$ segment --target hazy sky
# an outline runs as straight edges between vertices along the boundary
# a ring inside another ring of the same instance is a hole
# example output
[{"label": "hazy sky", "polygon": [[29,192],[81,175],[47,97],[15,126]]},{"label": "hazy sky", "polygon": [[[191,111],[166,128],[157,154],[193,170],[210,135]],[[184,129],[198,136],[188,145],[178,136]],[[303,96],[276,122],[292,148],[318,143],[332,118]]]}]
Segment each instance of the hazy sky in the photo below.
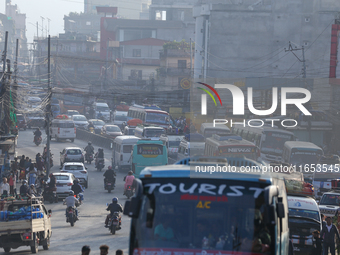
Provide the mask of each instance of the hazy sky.
[{"label": "hazy sky", "polygon": [[[36,36],[36,22],[39,22],[39,36],[41,36],[41,27],[42,21],[41,16],[45,18],[43,22],[44,30],[44,36],[46,32],[45,28],[48,23],[47,18],[51,19],[50,24],[50,35],[55,36],[59,34],[64,32],[64,24],[63,17],[71,12],[84,12],[84,0],[12,0],[12,5],[17,5],[21,13],[26,13],[26,28],[27,30],[26,35],[30,44],[33,40],[33,36]],[[0,13],[5,13],[5,0],[0,0]],[[35,25],[29,24],[31,23]]]}]

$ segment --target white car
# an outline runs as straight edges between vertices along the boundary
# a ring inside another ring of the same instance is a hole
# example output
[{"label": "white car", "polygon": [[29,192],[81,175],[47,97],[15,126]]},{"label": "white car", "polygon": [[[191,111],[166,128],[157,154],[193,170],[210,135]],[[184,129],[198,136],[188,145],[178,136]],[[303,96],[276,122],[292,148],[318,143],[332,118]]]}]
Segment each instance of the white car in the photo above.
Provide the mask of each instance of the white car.
[{"label": "white car", "polygon": [[319,203],[319,207],[320,213],[324,214],[327,218],[328,216],[332,217],[334,216],[339,208],[340,200],[340,193],[331,192],[327,192],[323,194]]},{"label": "white car", "polygon": [[[56,179],[57,194],[59,198],[67,198],[65,197],[69,196],[69,191],[70,193],[73,183],[73,181],[76,179],[74,175],[71,173],[63,172],[65,173],[59,172],[61,173],[53,173]],[[51,182],[50,181],[50,179],[48,179],[47,183]]]},{"label": "white car", "polygon": [[76,128],[87,129],[89,124],[86,117],[83,115],[72,115],[71,119],[72,119],[76,127]]},{"label": "white car", "polygon": [[87,169],[84,165],[83,163],[73,162],[67,162],[66,164],[65,162],[61,170],[62,173],[70,173],[74,175],[77,180],[78,178],[80,182],[83,187],[88,188],[88,173],[86,169]]}]

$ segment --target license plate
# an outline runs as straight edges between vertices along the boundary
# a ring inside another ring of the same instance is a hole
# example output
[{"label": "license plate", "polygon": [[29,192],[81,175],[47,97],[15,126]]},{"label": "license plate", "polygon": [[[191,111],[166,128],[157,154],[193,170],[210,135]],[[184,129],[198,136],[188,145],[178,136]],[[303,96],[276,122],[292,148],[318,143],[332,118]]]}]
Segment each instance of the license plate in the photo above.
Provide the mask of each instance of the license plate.
[{"label": "license plate", "polygon": [[58,187],[62,187],[64,185],[60,184],[55,185]]},{"label": "license plate", "polygon": [[71,131],[64,131],[65,133],[69,133]]},{"label": "license plate", "polygon": [[118,222],[114,222],[111,224],[116,225],[118,224]]},{"label": "license plate", "polygon": [[109,185],[111,185],[111,183],[106,184]]}]

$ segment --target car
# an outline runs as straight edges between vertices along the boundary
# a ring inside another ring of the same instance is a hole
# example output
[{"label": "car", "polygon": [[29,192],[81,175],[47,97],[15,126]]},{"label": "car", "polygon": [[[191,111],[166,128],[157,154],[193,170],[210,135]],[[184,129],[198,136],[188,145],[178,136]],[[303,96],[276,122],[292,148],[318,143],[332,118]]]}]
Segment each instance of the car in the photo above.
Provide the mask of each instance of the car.
[{"label": "car", "polygon": [[[73,183],[73,182],[76,178],[75,177],[72,173],[68,173],[58,172],[57,173],[53,173],[53,177],[54,175],[56,179],[57,194],[59,198],[66,198],[71,190]],[[47,182],[48,184],[50,181],[50,179],[48,179]]]},{"label": "car", "polygon": [[60,153],[60,166],[62,167],[65,162],[80,162],[84,163],[84,155],[81,148],[77,147],[67,147],[62,151]]},{"label": "car", "polygon": [[72,173],[75,177],[75,178],[79,179],[80,183],[86,188],[88,188],[88,173],[86,169],[87,169],[84,165],[83,163],[75,162],[68,162],[64,163],[62,168],[60,172],[67,173]]},{"label": "car", "polygon": [[25,116],[26,115],[20,114],[16,114],[17,122],[18,129],[21,129],[26,130],[27,126],[27,122]]},{"label": "car", "polygon": [[102,127],[106,124],[105,123],[103,120],[97,119],[91,119],[88,121],[90,125],[90,123],[92,123],[94,127],[94,131],[96,134],[100,134],[101,132]]},{"label": "car", "polygon": [[86,117],[83,115],[72,115],[71,119],[72,119],[77,129],[78,128],[83,129],[87,129],[87,128],[89,124]]},{"label": "car", "polygon": [[80,115],[80,113],[78,111],[74,110],[67,110],[66,115],[70,118],[74,115]]},{"label": "car", "polygon": [[101,130],[101,134],[105,136],[107,136],[111,138],[115,138],[116,137],[122,135],[122,133],[120,129],[117,125],[104,125]]},{"label": "car", "polygon": [[329,217],[333,217],[339,208],[340,197],[340,193],[330,192],[325,192],[322,196],[320,201],[319,203],[319,207],[320,213],[324,214],[326,217],[331,216]]}]

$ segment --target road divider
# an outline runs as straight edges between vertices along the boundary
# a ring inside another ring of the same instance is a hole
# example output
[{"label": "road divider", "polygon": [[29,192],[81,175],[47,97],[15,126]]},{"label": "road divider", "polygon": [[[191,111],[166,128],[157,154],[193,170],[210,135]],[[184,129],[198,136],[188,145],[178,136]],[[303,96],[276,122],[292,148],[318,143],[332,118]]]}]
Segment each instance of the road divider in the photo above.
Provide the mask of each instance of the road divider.
[{"label": "road divider", "polygon": [[76,132],[76,139],[84,140],[86,141],[90,141],[95,145],[108,149],[112,149],[113,143],[113,139],[111,138],[105,137],[101,135],[95,134],[82,129],[77,129]]}]

